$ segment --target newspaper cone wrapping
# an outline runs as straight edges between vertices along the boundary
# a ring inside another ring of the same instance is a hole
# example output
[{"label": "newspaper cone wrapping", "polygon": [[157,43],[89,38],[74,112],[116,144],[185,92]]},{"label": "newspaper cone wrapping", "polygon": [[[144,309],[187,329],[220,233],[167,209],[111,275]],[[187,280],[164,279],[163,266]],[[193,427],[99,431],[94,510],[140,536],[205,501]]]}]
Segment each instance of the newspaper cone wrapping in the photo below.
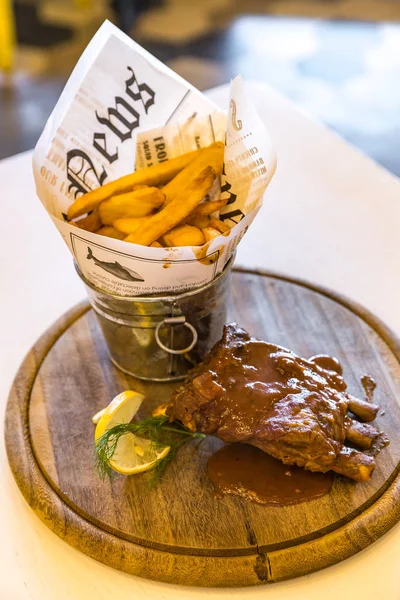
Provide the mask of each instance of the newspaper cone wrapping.
[{"label": "newspaper cone wrapping", "polygon": [[[207,284],[222,271],[261,206],[263,194],[275,171],[276,159],[271,139],[247,95],[241,78],[237,77],[231,84],[228,114],[219,110],[209,99],[155,58],[109,22],[105,22],[87,47],[74,70],[35,148],[33,162],[37,194],[72,253],[83,275],[92,283],[104,291],[121,296],[131,296],[161,293],[179,293]],[[190,150],[206,146],[217,140],[225,141],[224,167],[220,189],[215,187],[211,193],[229,198],[220,218],[231,226],[230,233],[218,237],[202,247],[155,248],[128,243],[85,231],[69,224],[65,218],[68,208],[76,198],[92,189],[137,169],[172,158]]]}]

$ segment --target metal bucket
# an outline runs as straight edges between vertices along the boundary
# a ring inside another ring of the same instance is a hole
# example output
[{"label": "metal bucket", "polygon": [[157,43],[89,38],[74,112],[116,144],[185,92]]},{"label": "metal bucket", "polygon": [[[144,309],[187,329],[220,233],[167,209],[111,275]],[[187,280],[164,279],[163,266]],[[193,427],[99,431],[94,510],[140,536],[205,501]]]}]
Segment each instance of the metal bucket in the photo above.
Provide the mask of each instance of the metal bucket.
[{"label": "metal bucket", "polygon": [[227,264],[223,272],[211,282],[199,288],[179,295],[123,297],[110,294],[99,289],[86,279],[75,264],[76,271],[84,283],[92,306],[96,314],[106,342],[111,361],[121,370],[140,379],[156,381],[170,381],[183,379],[191,368],[203,359],[205,355],[221,337],[226,318],[232,266],[234,261],[234,255]]}]

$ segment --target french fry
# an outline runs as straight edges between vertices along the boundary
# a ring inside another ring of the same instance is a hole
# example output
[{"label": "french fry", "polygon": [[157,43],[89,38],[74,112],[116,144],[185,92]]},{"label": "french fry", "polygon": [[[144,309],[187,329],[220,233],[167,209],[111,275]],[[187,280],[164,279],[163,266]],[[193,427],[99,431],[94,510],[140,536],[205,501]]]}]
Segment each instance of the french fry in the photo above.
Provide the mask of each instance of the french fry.
[{"label": "french fry", "polygon": [[199,246],[205,243],[204,235],[199,228],[191,225],[183,224],[184,225],[179,225],[170,230],[161,237],[161,240],[164,245],[168,247],[183,246]]},{"label": "french fry", "polygon": [[200,149],[197,157],[187,165],[184,169],[162,188],[162,190],[166,197],[166,204],[168,204],[188,186],[194,178],[198,176],[207,166],[211,166],[219,177],[222,172],[224,152],[224,144],[221,142],[216,142],[205,148]]},{"label": "french fry", "polygon": [[110,226],[104,226],[94,233],[96,233],[100,235],[116,239],[123,240],[125,236],[126,235],[116,230],[114,227]]},{"label": "french fry", "polygon": [[99,215],[97,211],[93,211],[92,213],[76,222],[75,221],[76,226],[87,231],[92,232],[96,232],[100,228],[102,224]]},{"label": "french fry", "polygon": [[157,214],[150,216],[145,224],[138,230],[134,233],[129,235],[125,240],[134,243],[144,245],[148,245],[157,240],[164,234],[185,219],[201,201],[211,188],[215,180],[216,174],[212,167],[207,167],[177,196],[168,204],[161,209]]},{"label": "french fry", "polygon": [[205,215],[206,216],[193,216],[189,215],[189,217],[186,221],[187,224],[195,226],[201,229],[210,226],[210,221],[209,216]]},{"label": "french fry", "polygon": [[207,228],[202,229],[203,234],[206,242],[208,242],[212,240],[221,235],[221,233],[217,230],[211,227],[207,227]]},{"label": "french fry", "polygon": [[220,199],[213,201],[206,201],[197,206],[195,210],[191,213],[190,218],[200,216],[210,215],[219,210],[226,205],[228,199]]},{"label": "french fry", "polygon": [[230,227],[225,223],[221,220],[217,219],[211,219],[209,223],[209,227],[211,227],[215,229],[221,233],[225,233],[230,231]]},{"label": "french fry", "polygon": [[164,185],[174,177],[192,161],[196,158],[200,150],[191,152],[169,160],[126,175],[112,182],[108,183],[85,194],[76,200],[68,209],[68,221],[87,213],[96,208],[103,201],[110,197],[124,192],[131,191],[134,186],[142,185],[153,186]]},{"label": "french fry", "polygon": [[162,248],[163,247],[161,243],[160,245],[160,243],[156,241],[154,242],[151,244],[150,243],[150,247]]},{"label": "french fry", "polygon": [[108,225],[123,217],[142,217],[150,214],[164,203],[165,197],[163,193],[158,188],[150,187],[146,187],[139,190],[132,191],[125,194],[120,194],[102,202],[99,207],[99,212],[100,218],[103,224]]},{"label": "french fry", "polygon": [[146,222],[147,218],[146,216],[144,217],[122,218],[115,220],[112,224],[114,228],[123,233],[127,236],[135,231]]}]

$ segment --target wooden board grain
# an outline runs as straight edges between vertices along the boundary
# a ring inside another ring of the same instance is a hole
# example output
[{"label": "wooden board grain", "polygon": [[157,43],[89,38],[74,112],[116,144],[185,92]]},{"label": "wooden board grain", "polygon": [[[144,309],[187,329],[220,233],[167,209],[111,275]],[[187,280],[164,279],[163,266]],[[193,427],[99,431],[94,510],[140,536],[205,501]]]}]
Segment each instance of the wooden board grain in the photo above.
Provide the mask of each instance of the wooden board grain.
[{"label": "wooden board grain", "polygon": [[118,371],[109,361],[104,341],[93,313],[85,303],[73,309],[57,322],[37,343],[26,358],[16,378],[8,403],[6,418],[6,445],[12,471],[23,494],[36,513],[52,530],[76,548],[112,567],[148,578],[182,584],[208,586],[239,586],[261,584],[303,575],[338,562],[365,548],[395,524],[400,517],[400,442],[397,433],[400,422],[400,351],[398,341],[373,317],[360,308],[328,292],[276,276],[235,270],[229,316],[258,337],[289,347],[302,356],[325,353],[337,356],[344,367],[344,374],[352,393],[363,395],[359,377],[367,372],[378,381],[376,401],[383,407],[376,424],[388,433],[391,443],[378,457],[376,470],[370,483],[359,484],[337,477],[330,495],[297,506],[265,507],[235,497],[215,498],[206,473],[207,459],[222,443],[214,438],[189,443],[169,467],[162,482],[151,493],[148,488],[149,473],[127,478],[120,476],[102,483],[93,470],[93,426],[90,418],[122,390],[132,388],[145,393],[146,397],[139,416],[148,415],[155,406],[166,401],[177,384],[154,384],[136,380]]}]

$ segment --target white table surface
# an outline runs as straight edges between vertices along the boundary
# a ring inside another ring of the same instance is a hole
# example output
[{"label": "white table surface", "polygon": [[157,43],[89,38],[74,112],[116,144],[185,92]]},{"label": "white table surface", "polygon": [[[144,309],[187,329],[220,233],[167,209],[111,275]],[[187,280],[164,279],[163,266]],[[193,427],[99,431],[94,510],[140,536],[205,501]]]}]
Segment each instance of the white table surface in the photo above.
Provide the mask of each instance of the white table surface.
[{"label": "white table surface", "polygon": [[[237,261],[240,265],[270,269],[328,286],[362,303],[400,334],[400,184],[398,180],[327,130],[312,121],[278,93],[260,84],[252,84],[250,88],[257,107],[276,143],[278,154],[278,170],[265,198],[265,205],[240,246]],[[400,599],[400,524],[360,554],[340,564],[307,577],[264,587],[235,589],[211,589],[187,588],[149,581],[115,571],[87,557],[66,544],[42,524],[22,498],[9,470],[1,431],[0,462],[0,600],[121,600],[126,598],[163,600],[233,598],[287,600],[350,598],[396,600]],[[53,321],[86,295],[74,272],[69,252],[35,195],[30,152],[0,162],[1,217],[0,222],[0,407],[3,412],[14,374],[28,349]],[[227,106],[228,95],[227,86],[210,91],[210,96],[223,107]]]}]

